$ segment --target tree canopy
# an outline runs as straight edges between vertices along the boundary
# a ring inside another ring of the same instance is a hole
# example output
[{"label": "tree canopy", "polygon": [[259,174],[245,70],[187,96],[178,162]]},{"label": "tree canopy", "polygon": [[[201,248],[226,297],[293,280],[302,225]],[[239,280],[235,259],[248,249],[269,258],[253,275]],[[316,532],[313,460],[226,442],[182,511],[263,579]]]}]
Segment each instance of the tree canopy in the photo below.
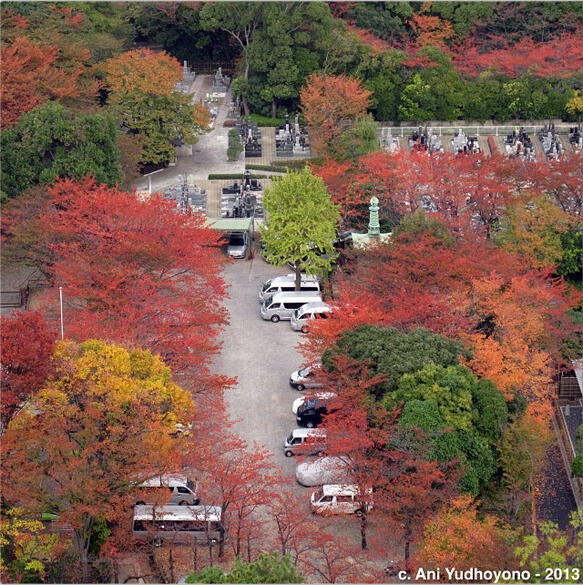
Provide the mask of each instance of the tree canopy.
[{"label": "tree canopy", "polygon": [[270,189],[266,190],[263,203],[269,219],[261,229],[261,236],[265,246],[266,258],[277,265],[285,265],[288,261],[294,265],[296,272],[296,290],[299,290],[301,271],[313,274],[323,273],[329,270],[335,257],[334,242],[339,219],[338,208],[332,203],[322,180],[312,174],[308,167],[300,171],[287,173],[284,177],[276,180]]}]

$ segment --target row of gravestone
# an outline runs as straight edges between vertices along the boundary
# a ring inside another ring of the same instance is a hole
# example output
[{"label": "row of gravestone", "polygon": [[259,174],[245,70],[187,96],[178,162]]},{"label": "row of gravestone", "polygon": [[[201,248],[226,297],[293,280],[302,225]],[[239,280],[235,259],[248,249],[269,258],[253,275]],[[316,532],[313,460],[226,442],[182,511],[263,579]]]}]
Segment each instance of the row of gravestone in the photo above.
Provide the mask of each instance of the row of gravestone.
[{"label": "row of gravestone", "polygon": [[280,156],[287,157],[297,155],[309,156],[310,152],[310,147],[308,134],[305,128],[299,126],[299,117],[296,113],[294,125],[290,124],[289,114],[286,114],[285,123],[279,126],[276,132],[275,140],[276,146],[276,156]]},{"label": "row of gravestone", "polygon": [[256,217],[260,218],[264,217],[264,211],[262,203],[263,199],[263,192],[262,185],[255,179],[250,179],[250,172],[246,171],[242,183],[235,182],[231,185],[227,187],[223,187],[221,194],[221,217],[230,218]]},{"label": "row of gravestone", "polygon": [[176,211],[185,212],[189,210],[194,211],[199,211],[206,214],[207,208],[207,195],[206,191],[195,184],[188,184],[187,180],[181,175],[179,175],[177,184],[164,190],[164,197],[176,201]]}]

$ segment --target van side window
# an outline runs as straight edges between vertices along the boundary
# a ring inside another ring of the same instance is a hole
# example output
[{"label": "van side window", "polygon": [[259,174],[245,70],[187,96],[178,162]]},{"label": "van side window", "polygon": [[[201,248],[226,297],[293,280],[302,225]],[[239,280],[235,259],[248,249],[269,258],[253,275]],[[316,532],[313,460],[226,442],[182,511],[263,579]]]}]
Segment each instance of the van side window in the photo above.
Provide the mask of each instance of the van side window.
[{"label": "van side window", "polygon": [[185,494],[189,494],[191,493],[189,489],[185,487],[179,486],[177,488],[178,493]]},{"label": "van side window", "polygon": [[270,311],[271,310],[273,309],[277,309],[281,308],[281,303],[274,303],[269,306]]},{"label": "van side window", "polygon": [[353,500],[352,496],[346,495],[338,495],[337,498],[337,502],[340,503],[351,503],[354,501]]},{"label": "van side window", "polygon": [[325,496],[319,500],[321,501],[319,502],[324,503],[331,503],[333,500],[333,496]]},{"label": "van side window", "polygon": [[285,308],[288,309],[294,309],[294,310],[299,308],[304,304],[306,303],[302,302],[286,302],[285,304]]}]

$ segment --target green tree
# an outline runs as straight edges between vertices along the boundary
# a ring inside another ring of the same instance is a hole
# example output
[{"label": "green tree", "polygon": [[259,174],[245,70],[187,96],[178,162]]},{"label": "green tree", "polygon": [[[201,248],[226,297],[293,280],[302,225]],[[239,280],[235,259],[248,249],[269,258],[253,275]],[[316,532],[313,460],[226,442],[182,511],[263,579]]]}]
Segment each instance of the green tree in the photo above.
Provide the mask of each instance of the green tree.
[{"label": "green tree", "polygon": [[203,29],[211,31],[219,30],[224,32],[241,48],[242,58],[241,76],[244,81],[239,82],[237,86],[246,115],[250,113],[246,93],[242,93],[242,89],[249,90],[248,82],[251,65],[250,61],[249,48],[254,38],[256,30],[260,25],[263,12],[267,5],[260,2],[219,2],[217,3],[205,3],[200,12],[200,24]]},{"label": "green tree", "polygon": [[120,181],[121,175],[117,142],[117,128],[113,116],[106,114],[89,114],[77,113],[56,102],[49,102],[23,115],[17,124],[0,135],[1,144],[2,178],[3,190],[10,196],[16,196],[29,187],[41,183],[50,183],[58,177],[81,178],[89,174],[94,176],[99,183],[105,183],[111,186]]},{"label": "green tree", "polygon": [[209,583],[213,584],[224,583],[251,583],[255,584],[270,583],[303,583],[303,578],[291,561],[289,556],[282,556],[278,553],[262,554],[253,562],[245,563],[237,556],[230,572],[224,572],[218,567],[208,567],[197,573],[190,574],[186,579],[186,583]]},{"label": "green tree", "polygon": [[403,88],[399,110],[400,119],[421,122],[432,120],[445,120],[450,121],[458,119],[463,112],[462,105],[465,101],[465,84],[461,76],[454,68],[448,56],[442,51],[436,47],[428,46],[419,52],[420,56],[430,59],[435,65],[417,70]]},{"label": "green tree", "polygon": [[561,240],[562,256],[558,266],[557,272],[565,278],[578,284],[581,284],[581,277],[583,270],[582,262],[583,252],[582,244],[583,236],[583,229],[580,225],[574,227],[567,231],[561,234]]},{"label": "green tree", "polygon": [[128,133],[140,136],[143,144],[140,159],[142,163],[166,164],[175,158],[175,147],[184,144],[194,144],[197,140],[197,135],[206,130],[206,124],[207,120],[205,111],[197,105],[192,105],[190,96],[178,92],[174,92],[169,95],[162,95],[127,93],[115,100],[111,106],[120,117],[124,126]]},{"label": "green tree", "polygon": [[393,231],[394,234],[400,236],[402,241],[414,241],[423,234],[427,234],[449,246],[454,245],[454,239],[451,232],[446,225],[435,216],[435,214],[429,215],[424,209],[420,208],[413,213],[408,213],[403,216],[399,224]]},{"label": "green tree", "polygon": [[287,173],[284,177],[274,180],[273,186],[265,191],[264,204],[268,220],[261,229],[261,235],[266,247],[266,259],[277,265],[285,265],[288,261],[295,266],[296,278],[296,290],[300,290],[301,272],[316,274],[329,270],[335,258],[334,241],[339,218],[338,208],[332,202],[322,179],[313,175],[308,167],[300,171]]},{"label": "green tree", "polygon": [[346,352],[350,358],[367,365],[369,373],[373,375],[383,375],[385,379],[371,388],[377,398],[381,399],[386,393],[395,391],[403,374],[416,372],[431,362],[445,367],[457,364],[460,355],[468,355],[460,343],[430,332],[420,327],[409,333],[401,333],[397,329],[366,325],[362,325],[341,335],[337,344],[323,355],[324,363],[332,365],[333,354]]},{"label": "green tree", "polygon": [[529,569],[531,576],[531,582],[544,584],[547,573],[562,583],[580,583],[583,572],[583,519],[581,511],[571,513],[570,526],[574,537],[567,532],[563,532],[558,529],[557,525],[551,522],[545,522],[541,524],[537,533],[523,535],[514,549],[514,556],[519,560],[519,567]]},{"label": "green tree", "polygon": [[378,135],[378,126],[370,114],[356,121],[353,127],[349,128],[339,139],[340,144],[339,151],[345,151],[345,156],[355,160],[367,154],[380,150],[380,143]]}]

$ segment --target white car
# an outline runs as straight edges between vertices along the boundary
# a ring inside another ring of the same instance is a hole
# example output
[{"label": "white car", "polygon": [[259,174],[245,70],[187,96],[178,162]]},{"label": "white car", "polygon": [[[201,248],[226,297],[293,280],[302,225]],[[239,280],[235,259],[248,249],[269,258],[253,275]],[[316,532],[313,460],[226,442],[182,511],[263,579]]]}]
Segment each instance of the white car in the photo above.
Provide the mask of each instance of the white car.
[{"label": "white car", "polygon": [[292,414],[297,415],[298,410],[302,404],[303,404],[308,400],[313,399],[326,400],[334,398],[338,395],[333,392],[317,392],[315,393],[311,393],[308,395],[304,395],[294,400],[292,407]]},{"label": "white car", "polygon": [[315,382],[313,378],[314,374],[314,369],[312,366],[309,366],[299,369],[291,373],[289,383],[292,388],[302,391],[308,388],[319,388],[323,387],[323,384],[319,382]]},{"label": "white car", "polygon": [[351,476],[350,471],[351,463],[348,456],[324,456],[308,462],[300,463],[296,468],[296,480],[302,485],[309,487],[321,485],[325,484],[350,483]]},{"label": "white car", "polygon": [[372,489],[366,489],[362,495],[357,485],[345,484],[325,484],[315,490],[311,495],[310,502],[311,508],[313,513],[322,515],[345,514],[354,514],[361,515],[365,508],[367,512],[372,509]]}]

